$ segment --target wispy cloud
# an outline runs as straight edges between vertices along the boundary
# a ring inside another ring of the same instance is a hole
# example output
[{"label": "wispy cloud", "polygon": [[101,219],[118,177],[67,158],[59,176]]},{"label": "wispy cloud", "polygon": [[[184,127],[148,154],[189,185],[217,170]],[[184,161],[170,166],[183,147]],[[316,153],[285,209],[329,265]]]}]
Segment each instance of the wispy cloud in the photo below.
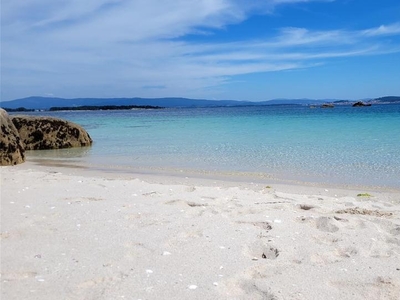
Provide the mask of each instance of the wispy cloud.
[{"label": "wispy cloud", "polygon": [[323,63],[328,59],[351,56],[374,55],[399,51],[399,44],[384,38],[400,34],[400,23],[386,24],[376,28],[367,28],[357,31],[341,30],[312,30],[304,28],[284,28],[269,31],[268,38],[245,39],[224,43],[199,43],[185,36],[207,31],[210,35],[216,30],[224,29],[227,25],[241,22],[254,13],[270,12],[279,5],[313,1],[297,0],[268,0],[264,1],[224,0],[176,0],[172,1],[158,0],[65,0],[61,1],[45,0],[28,0],[24,1],[4,0],[2,4],[2,67],[4,87],[12,89],[17,81],[27,89],[43,85],[66,92],[72,88],[82,94],[96,88],[106,96],[107,90],[115,94],[119,90],[130,96],[144,90],[173,95],[186,95],[193,91],[226,83],[232,76],[260,72],[267,72],[310,67]]},{"label": "wispy cloud", "polygon": [[362,31],[362,35],[363,34],[367,36],[383,36],[396,35],[400,35],[400,23],[393,23],[395,24],[383,25],[382,25],[376,28],[372,28]]}]

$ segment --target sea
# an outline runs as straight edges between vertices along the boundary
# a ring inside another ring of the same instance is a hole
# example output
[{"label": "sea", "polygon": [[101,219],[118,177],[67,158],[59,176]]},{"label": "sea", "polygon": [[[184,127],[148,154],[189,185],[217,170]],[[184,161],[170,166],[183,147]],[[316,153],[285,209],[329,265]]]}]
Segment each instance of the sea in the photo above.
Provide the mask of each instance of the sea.
[{"label": "sea", "polygon": [[367,186],[400,189],[400,104],[388,104],[365,107],[353,107],[346,105],[338,105],[333,108],[313,108],[295,105],[197,108],[182,108],[88,111],[56,111],[32,112],[27,114],[58,117],[80,124],[86,129],[94,141],[92,147],[55,150],[27,151],[27,159],[37,161],[43,160],[95,169],[110,170],[114,172],[158,173],[178,175],[183,174],[234,177],[245,181],[257,178],[261,181],[278,180],[289,182],[325,184],[345,186]]}]

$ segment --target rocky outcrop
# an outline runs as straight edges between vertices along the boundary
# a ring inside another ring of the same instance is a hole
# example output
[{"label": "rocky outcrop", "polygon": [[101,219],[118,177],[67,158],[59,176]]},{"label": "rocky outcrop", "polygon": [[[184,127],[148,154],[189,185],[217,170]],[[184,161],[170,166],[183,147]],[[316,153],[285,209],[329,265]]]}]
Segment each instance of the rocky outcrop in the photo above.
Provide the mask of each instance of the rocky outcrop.
[{"label": "rocky outcrop", "polygon": [[20,137],[24,145],[26,150],[60,149],[74,147],[89,146],[92,144],[92,140],[88,133],[80,126],[74,123],[60,119],[49,117],[23,116],[13,116],[12,121],[17,129]]},{"label": "rocky outcrop", "polygon": [[0,165],[4,166],[7,165],[14,165],[22,163],[25,161],[24,146],[22,143],[17,130],[6,111],[0,108],[0,122],[1,126],[0,145]]},{"label": "rocky outcrop", "polygon": [[325,103],[327,104],[323,104],[322,103],[321,108],[334,108],[334,104],[330,103]]},{"label": "rocky outcrop", "polygon": [[356,107],[371,106],[371,104],[369,103],[365,103],[361,101],[359,101],[355,103],[351,106]]}]

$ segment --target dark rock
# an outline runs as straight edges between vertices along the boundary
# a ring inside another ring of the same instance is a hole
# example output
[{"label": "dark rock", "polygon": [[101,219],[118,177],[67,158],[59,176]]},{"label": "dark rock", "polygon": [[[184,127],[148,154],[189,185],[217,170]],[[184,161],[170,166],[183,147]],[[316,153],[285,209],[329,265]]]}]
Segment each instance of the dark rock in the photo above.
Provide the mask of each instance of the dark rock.
[{"label": "dark rock", "polygon": [[33,150],[54,149],[69,148],[74,147],[89,146],[92,144],[92,140],[88,133],[80,126],[74,123],[65,120],[49,117],[23,116],[13,116],[12,121],[17,129],[20,137],[24,145],[26,150]]},{"label": "dark rock", "polygon": [[321,108],[334,108],[334,104],[330,103],[326,103],[326,104],[321,105]]},{"label": "dark rock", "polygon": [[0,145],[0,165],[4,166],[7,165],[14,165],[22,163],[25,161],[24,146],[19,136],[19,134],[11,119],[5,110],[0,108],[0,122],[1,126]]},{"label": "dark rock", "polygon": [[371,106],[371,104],[369,103],[365,103],[361,101],[359,101],[355,103],[351,106],[356,107]]}]

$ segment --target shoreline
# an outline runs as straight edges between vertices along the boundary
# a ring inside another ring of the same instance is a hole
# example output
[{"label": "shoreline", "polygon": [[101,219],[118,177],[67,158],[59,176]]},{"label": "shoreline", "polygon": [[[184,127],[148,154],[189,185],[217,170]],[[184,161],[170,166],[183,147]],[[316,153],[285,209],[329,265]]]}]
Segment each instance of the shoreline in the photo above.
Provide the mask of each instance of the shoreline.
[{"label": "shoreline", "polygon": [[[1,168],[1,294],[6,299],[264,299],[398,299],[400,295],[400,193],[374,190],[355,190],[264,182],[260,183],[225,181],[214,178],[173,177],[160,174],[110,173],[72,167],[40,165],[29,161],[25,164]],[[370,192],[371,197],[357,197],[358,193]]]},{"label": "shoreline", "polygon": [[360,191],[360,193],[367,192],[400,193],[400,188],[388,186],[332,183],[312,181],[303,181],[292,179],[279,178],[267,173],[257,172],[233,171],[216,171],[192,169],[176,168],[142,167],[135,167],[131,166],[103,164],[104,165],[90,165],[76,161],[64,160],[60,159],[56,160],[47,158],[28,158],[25,164],[30,167],[43,169],[50,168],[55,168],[61,170],[79,170],[82,175],[111,178],[142,178],[151,183],[190,184],[196,184],[213,186],[218,184],[224,186],[236,186],[255,187],[276,185],[293,190],[297,188],[324,189]]}]

